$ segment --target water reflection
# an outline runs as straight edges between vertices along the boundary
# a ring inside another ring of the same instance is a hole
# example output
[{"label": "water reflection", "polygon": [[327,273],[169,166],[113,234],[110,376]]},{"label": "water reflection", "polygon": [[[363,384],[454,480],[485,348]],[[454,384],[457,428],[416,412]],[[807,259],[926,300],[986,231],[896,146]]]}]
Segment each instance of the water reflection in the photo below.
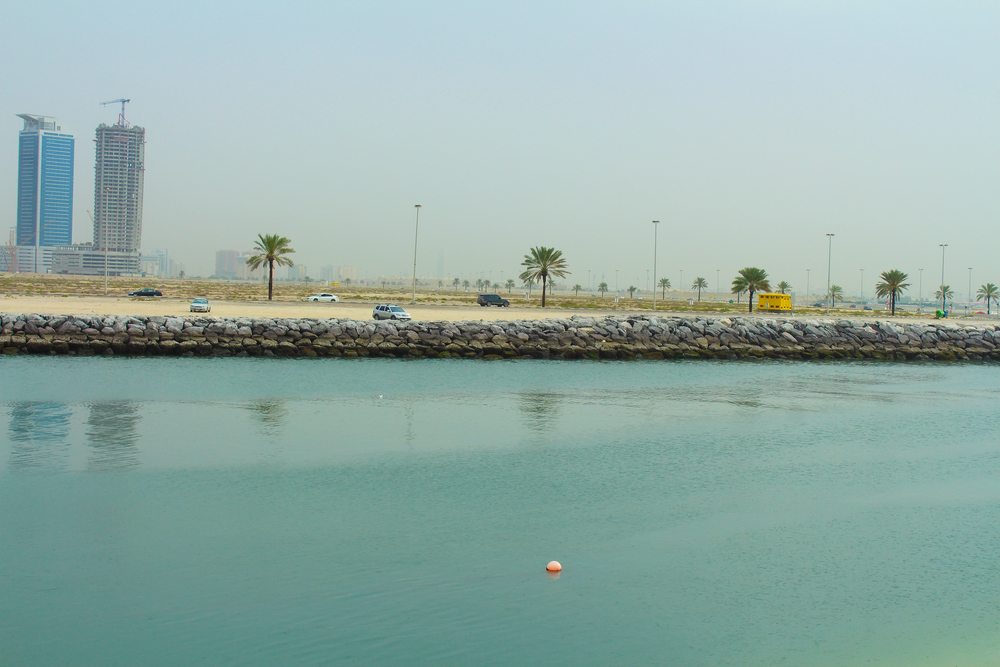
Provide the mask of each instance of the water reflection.
[{"label": "water reflection", "polygon": [[131,469],[139,466],[137,425],[141,419],[138,404],[128,401],[107,401],[90,404],[86,435],[91,451],[87,469],[99,471]]},{"label": "water reflection", "polygon": [[541,432],[548,430],[558,418],[561,404],[564,398],[561,394],[553,393],[544,393],[522,392],[519,396],[519,407],[526,419],[527,427],[534,431]]},{"label": "water reflection", "polygon": [[260,432],[265,435],[272,436],[277,436],[281,434],[286,421],[288,411],[284,399],[257,399],[245,405],[260,426]]},{"label": "water reflection", "polygon": [[42,402],[20,402],[12,405],[9,426],[10,439],[12,444],[9,461],[10,468],[28,472],[45,472],[61,470],[65,467],[68,454],[68,437],[71,412],[68,405],[62,403]]}]

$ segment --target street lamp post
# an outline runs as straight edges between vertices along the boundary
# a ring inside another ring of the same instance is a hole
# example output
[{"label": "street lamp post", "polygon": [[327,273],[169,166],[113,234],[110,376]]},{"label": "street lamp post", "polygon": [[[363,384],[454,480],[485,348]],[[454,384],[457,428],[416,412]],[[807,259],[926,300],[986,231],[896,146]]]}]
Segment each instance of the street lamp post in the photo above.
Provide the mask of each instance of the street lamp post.
[{"label": "street lamp post", "polygon": [[615,289],[616,295],[618,292],[618,277],[619,271],[617,268],[615,271],[616,276],[615,281]]},{"label": "street lamp post", "polygon": [[101,213],[102,223],[104,227],[104,265],[105,270],[104,295],[107,296],[108,292],[108,236],[107,203],[107,198],[110,193],[108,187],[103,189],[104,195],[104,199]]},{"label": "street lamp post", "polygon": [[417,244],[419,224],[419,212],[422,207],[420,204],[415,205],[416,211],[415,233],[414,248],[413,273],[412,287],[411,304],[415,304],[416,269],[417,249]]},{"label": "street lamp post", "polygon": [[924,268],[918,269],[919,273],[918,302],[919,304],[918,309],[922,309],[923,302],[922,299],[922,273]]},{"label": "street lamp post", "polygon": [[941,278],[940,289],[942,301],[942,311],[947,311],[946,304],[946,299],[944,277],[945,249],[948,244],[938,244],[942,249],[942,261]]},{"label": "street lamp post", "polygon": [[969,309],[971,312],[972,300],[972,294],[971,290],[972,282],[972,273],[973,267],[969,267],[969,288],[968,293]]},{"label": "street lamp post", "polygon": [[654,251],[653,274],[653,294],[652,309],[656,311],[656,297],[655,295],[656,285],[657,251],[657,232],[659,221],[655,220],[652,223],[654,227]]},{"label": "street lamp post", "polygon": [[827,294],[828,301],[830,302],[830,308],[832,308],[832,296],[830,293],[830,288],[831,284],[830,279],[831,275],[832,255],[832,239],[836,234],[828,233],[828,253],[828,271]]}]

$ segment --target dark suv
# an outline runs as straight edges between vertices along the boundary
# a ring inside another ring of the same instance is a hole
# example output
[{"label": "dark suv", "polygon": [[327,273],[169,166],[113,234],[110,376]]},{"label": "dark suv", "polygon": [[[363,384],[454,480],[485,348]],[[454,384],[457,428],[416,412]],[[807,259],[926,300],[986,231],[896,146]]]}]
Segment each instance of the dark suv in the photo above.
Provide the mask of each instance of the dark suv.
[{"label": "dark suv", "polygon": [[128,293],[128,296],[139,297],[151,297],[162,296],[162,292],[158,290],[151,288],[144,288],[139,290]]},{"label": "dark suv", "polygon": [[500,307],[508,307],[510,302],[496,294],[482,294],[478,296],[477,303],[481,306],[487,307],[493,305]]}]

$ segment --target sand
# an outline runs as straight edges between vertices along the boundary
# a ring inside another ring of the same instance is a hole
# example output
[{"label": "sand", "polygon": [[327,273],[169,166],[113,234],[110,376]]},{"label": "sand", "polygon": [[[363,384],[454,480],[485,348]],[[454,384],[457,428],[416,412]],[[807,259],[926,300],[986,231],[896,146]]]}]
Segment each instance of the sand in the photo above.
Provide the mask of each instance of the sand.
[{"label": "sand", "polygon": [[[131,315],[144,316],[190,316],[190,300],[174,298],[140,299],[117,296],[26,296],[9,294],[0,296],[0,312],[13,313]],[[361,320],[372,319],[373,303],[343,301],[336,303],[285,300],[274,301],[223,300],[211,299],[211,316],[219,317],[282,318],[347,318]],[[528,320],[577,316],[600,317],[611,315],[651,315],[651,310],[636,311],[618,310],[523,307],[512,304],[508,308],[483,307],[472,305],[408,304],[404,301],[396,301],[417,320],[430,321],[497,320]],[[847,315],[838,313],[831,318],[870,321],[890,319],[887,313],[874,313],[864,316],[860,313]],[[657,311],[658,314],[696,317],[708,315],[721,316],[743,316],[745,312],[707,313]],[[964,324],[994,322],[998,318],[995,314],[991,319],[983,316],[945,320]],[[934,322],[933,318],[915,318],[910,316],[898,319],[907,322]],[[813,312],[796,317],[824,318],[829,316]],[[760,314],[755,312],[753,316],[786,318],[786,315]]]},{"label": "sand", "polygon": [[[0,312],[17,313],[130,315],[153,316],[190,316],[190,301],[170,298],[144,299],[110,296],[29,296],[10,295],[0,298]],[[336,303],[296,301],[233,301],[213,299],[211,316],[221,317],[282,318],[348,318],[361,320],[372,319],[374,302],[342,302]],[[441,321],[483,320],[487,321],[539,319],[549,317],[569,317],[575,314],[598,316],[610,314],[623,314],[624,311],[596,311],[592,309],[573,310],[562,308],[554,309],[526,308],[513,305],[503,308],[462,305],[409,305],[404,302],[395,302],[410,313],[414,320]]]}]

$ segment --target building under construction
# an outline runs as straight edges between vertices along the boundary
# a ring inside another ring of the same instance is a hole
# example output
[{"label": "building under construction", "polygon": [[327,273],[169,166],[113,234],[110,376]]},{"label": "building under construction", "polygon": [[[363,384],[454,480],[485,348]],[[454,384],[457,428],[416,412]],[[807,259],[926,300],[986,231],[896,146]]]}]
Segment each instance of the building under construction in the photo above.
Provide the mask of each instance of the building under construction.
[{"label": "building under construction", "polygon": [[93,239],[91,243],[58,250],[52,255],[52,271],[56,273],[124,275],[141,273],[140,255],[143,205],[145,128],[131,125],[124,117],[125,98],[104,104],[121,103],[123,108],[115,125],[102,124],[96,129],[95,148],[95,187],[94,196]]},{"label": "building under construction", "polygon": [[141,246],[144,163],[144,128],[120,123],[113,125],[101,124],[96,131],[95,191],[94,204],[94,246],[120,252],[138,252]]}]

